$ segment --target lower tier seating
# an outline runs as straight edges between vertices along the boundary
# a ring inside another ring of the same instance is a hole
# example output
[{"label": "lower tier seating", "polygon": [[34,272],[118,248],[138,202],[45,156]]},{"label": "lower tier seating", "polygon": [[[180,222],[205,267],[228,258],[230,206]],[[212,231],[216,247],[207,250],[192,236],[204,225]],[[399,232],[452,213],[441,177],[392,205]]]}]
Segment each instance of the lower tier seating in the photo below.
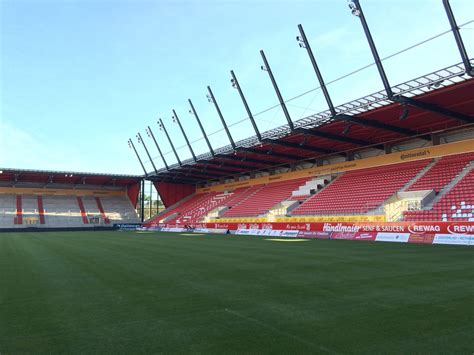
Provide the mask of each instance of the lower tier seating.
[{"label": "lower tier seating", "polygon": [[[127,196],[106,196],[98,197],[86,196],[81,198],[82,203],[84,210],[84,219],[81,213],[81,209],[76,196],[59,195],[24,195],[0,194],[0,228],[22,228],[34,226],[39,227],[76,227],[93,226],[97,224],[126,223],[135,223],[139,222],[136,212]],[[18,211],[18,201],[21,200],[21,211]],[[102,205],[103,212],[100,211],[97,201]],[[21,219],[17,218],[20,214]]]},{"label": "lower tier seating", "polygon": [[403,218],[407,221],[474,221],[474,170],[472,170],[464,177],[435,204],[431,210],[421,211],[406,211]]},{"label": "lower tier seating", "polygon": [[304,185],[310,178],[301,178],[303,179],[298,179],[256,186],[247,190],[245,194],[247,198],[242,199],[231,206],[227,211],[223,213],[222,217],[255,217],[266,213],[273,207],[279,203],[291,197],[293,191],[298,189],[302,185]]},{"label": "lower tier seating", "polygon": [[168,223],[175,223],[188,224],[197,222],[212,210],[223,205],[226,200],[233,196],[233,193],[222,193],[212,192],[210,193],[200,194],[195,196],[189,200],[173,209],[172,213],[176,213],[177,214],[166,222]]},{"label": "lower tier seating", "polygon": [[313,215],[336,214],[360,214],[365,213],[380,206],[383,202],[399,190],[411,180],[424,168],[430,163],[429,159],[418,161],[391,165],[346,172],[341,175],[325,188],[307,200],[292,212],[293,215]]}]

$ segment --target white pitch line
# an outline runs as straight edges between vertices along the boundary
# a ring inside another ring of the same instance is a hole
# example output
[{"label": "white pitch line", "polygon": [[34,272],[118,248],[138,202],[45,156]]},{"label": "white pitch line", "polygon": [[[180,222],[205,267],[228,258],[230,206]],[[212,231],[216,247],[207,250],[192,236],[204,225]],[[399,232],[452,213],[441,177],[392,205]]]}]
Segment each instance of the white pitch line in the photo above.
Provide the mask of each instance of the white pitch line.
[{"label": "white pitch line", "polygon": [[293,339],[301,343],[317,349],[324,352],[328,353],[337,354],[337,352],[329,349],[321,345],[316,344],[311,342],[292,334],[286,332],[267,324],[254,318],[246,316],[239,312],[231,309],[225,308],[224,311],[240,318],[257,324],[262,327],[269,329],[281,335],[283,335]]}]

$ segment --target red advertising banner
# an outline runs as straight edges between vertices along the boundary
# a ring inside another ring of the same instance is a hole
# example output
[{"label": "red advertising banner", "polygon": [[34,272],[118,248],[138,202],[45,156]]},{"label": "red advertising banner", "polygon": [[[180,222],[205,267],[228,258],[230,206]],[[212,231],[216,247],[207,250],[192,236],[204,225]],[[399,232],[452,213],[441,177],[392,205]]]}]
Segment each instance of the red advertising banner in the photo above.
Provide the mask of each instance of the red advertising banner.
[{"label": "red advertising banner", "polygon": [[229,230],[233,231],[242,230],[254,230],[256,235],[270,235],[269,231],[298,231],[297,236],[301,238],[322,239],[357,240],[388,242],[408,243],[441,244],[474,245],[474,222],[468,222],[352,222],[329,222],[299,223],[283,223],[206,223],[187,226],[181,225],[153,224],[144,227],[178,228],[186,227]]},{"label": "red advertising banner", "polygon": [[[202,228],[211,228],[235,230],[240,229],[264,229],[287,230],[296,230],[310,232],[341,233],[409,233],[415,235],[438,234],[474,234],[474,222],[339,222],[289,223],[267,223],[204,223],[191,225],[191,227]],[[173,225],[159,224],[154,226],[167,227],[184,227],[184,225]]]},{"label": "red advertising banner", "polygon": [[411,234],[409,238],[408,243],[413,243],[432,244],[433,242],[433,240],[435,236],[435,234]]}]

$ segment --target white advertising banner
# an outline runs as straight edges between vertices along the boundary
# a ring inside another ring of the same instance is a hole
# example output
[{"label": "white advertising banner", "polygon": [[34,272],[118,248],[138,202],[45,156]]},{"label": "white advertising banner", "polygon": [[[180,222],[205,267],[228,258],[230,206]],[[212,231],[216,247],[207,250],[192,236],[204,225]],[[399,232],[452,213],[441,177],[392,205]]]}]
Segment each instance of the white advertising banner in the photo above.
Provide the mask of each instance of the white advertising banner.
[{"label": "white advertising banner", "polygon": [[165,227],[160,229],[162,230],[160,231],[169,232],[184,232],[188,230],[184,228],[174,227]]},{"label": "white advertising banner", "polygon": [[392,233],[378,232],[375,239],[377,241],[390,242],[407,243],[409,239],[410,235],[410,233]]},{"label": "white advertising banner", "polygon": [[433,240],[433,244],[440,244],[461,245],[474,245],[474,235],[460,234],[436,234]]}]

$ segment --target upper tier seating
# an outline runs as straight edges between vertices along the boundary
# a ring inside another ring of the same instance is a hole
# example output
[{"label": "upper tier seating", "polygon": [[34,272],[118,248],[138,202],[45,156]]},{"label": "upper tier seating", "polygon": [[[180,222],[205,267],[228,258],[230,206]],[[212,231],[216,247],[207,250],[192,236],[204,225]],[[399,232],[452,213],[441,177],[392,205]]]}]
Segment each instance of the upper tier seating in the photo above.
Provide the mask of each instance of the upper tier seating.
[{"label": "upper tier seating", "polygon": [[464,177],[435,204],[431,210],[421,211],[406,211],[404,214],[406,221],[474,221],[474,170],[472,170]]},{"label": "upper tier seating", "polygon": [[424,167],[430,163],[429,159],[424,160],[352,171],[342,174],[322,190],[307,200],[292,212],[293,215],[313,215],[336,214],[357,214],[366,213],[370,210],[378,207],[387,199],[397,192],[420,172]]},{"label": "upper tier seating", "polygon": [[245,193],[245,198],[242,198],[231,205],[229,210],[225,211],[222,216],[225,217],[255,217],[266,213],[273,207],[279,203],[291,197],[293,191],[299,189],[297,188],[304,184],[311,178],[301,178],[298,179],[255,186],[248,189]]},{"label": "upper tier seating", "polygon": [[434,190],[438,192],[458,175],[471,160],[474,160],[474,153],[465,153],[463,154],[459,154],[442,157],[419,179],[409,187],[408,191],[425,190]]}]

